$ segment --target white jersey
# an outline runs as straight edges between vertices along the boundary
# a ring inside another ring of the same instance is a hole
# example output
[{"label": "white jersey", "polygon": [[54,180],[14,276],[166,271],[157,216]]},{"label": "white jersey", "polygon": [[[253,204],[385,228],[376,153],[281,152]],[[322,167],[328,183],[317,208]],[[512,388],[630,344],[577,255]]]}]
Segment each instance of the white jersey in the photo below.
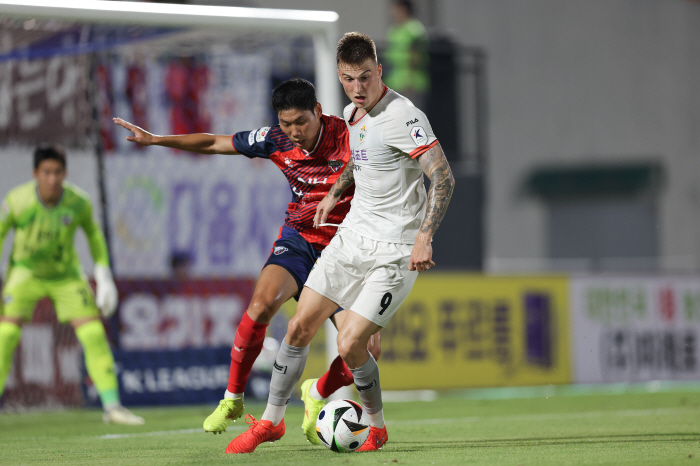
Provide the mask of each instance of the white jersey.
[{"label": "white jersey", "polygon": [[348,125],[350,146],[354,165],[355,192],[349,212],[342,224],[360,235],[377,241],[406,244],[413,244],[425,214],[427,197],[423,180],[423,172],[417,158],[438,142],[424,113],[413,105],[408,99],[385,87],[383,94],[378,103],[366,114],[355,120],[356,108],[352,103],[344,109],[344,117]]}]

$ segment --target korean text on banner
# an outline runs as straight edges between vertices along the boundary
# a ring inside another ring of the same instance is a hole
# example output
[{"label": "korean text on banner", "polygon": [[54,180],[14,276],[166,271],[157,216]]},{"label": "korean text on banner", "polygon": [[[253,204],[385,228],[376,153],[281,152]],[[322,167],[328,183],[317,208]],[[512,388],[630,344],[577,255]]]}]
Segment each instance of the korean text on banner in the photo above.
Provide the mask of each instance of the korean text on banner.
[{"label": "korean text on banner", "polygon": [[572,279],[572,322],[574,365],[574,381],[578,383],[617,382],[637,382],[653,380],[697,380],[700,376],[698,341],[700,334],[700,279],[696,277],[577,277]]},{"label": "korean text on banner", "polygon": [[570,374],[568,324],[568,279],[564,277],[488,277],[479,275],[452,273],[429,273],[419,277],[411,293],[382,334],[382,353],[380,362],[383,389],[434,389],[570,383]]}]

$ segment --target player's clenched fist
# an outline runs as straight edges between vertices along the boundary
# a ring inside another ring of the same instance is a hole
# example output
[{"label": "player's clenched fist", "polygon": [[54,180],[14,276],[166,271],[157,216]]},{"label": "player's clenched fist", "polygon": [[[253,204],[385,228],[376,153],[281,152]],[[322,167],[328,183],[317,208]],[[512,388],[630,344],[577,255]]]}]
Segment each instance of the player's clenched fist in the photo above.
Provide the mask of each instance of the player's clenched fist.
[{"label": "player's clenched fist", "polygon": [[421,272],[429,269],[436,265],[432,259],[432,246],[429,237],[426,236],[419,233],[411,253],[409,264],[409,271],[416,271]]},{"label": "player's clenched fist", "polygon": [[135,135],[131,136],[127,136],[126,140],[137,143],[144,146],[148,146],[154,144],[154,135],[141,128],[130,123],[120,118],[116,117],[112,119],[116,124],[130,131]]}]

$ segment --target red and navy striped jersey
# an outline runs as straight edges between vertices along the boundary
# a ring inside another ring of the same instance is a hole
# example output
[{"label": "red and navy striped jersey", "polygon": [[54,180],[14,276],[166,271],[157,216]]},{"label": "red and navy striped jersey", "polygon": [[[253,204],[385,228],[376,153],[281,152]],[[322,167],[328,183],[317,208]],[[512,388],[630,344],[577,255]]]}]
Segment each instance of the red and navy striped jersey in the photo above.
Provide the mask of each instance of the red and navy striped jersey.
[{"label": "red and navy striped jersey", "polygon": [[[289,183],[292,193],[292,200],[288,206],[284,226],[290,227],[296,230],[317,249],[323,249],[335,234],[338,228],[325,226],[318,229],[313,228],[313,221],[318,203],[324,198],[343,171],[350,157],[347,125],[343,119],[328,115],[321,115],[322,129],[316,146],[310,153],[295,146],[284,133],[279,126],[265,127],[252,131],[239,132],[232,136],[232,143],[236,151],[250,158],[269,158],[283,172]],[[341,224],[350,208],[350,202],[355,189],[353,185],[345,191],[328,217],[327,223]]]}]

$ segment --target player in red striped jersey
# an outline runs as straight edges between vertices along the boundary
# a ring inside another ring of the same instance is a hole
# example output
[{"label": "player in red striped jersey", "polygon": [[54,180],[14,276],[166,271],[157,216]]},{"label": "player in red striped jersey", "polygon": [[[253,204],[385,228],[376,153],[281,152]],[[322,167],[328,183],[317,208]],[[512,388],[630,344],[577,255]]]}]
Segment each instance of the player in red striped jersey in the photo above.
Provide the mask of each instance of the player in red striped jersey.
[{"label": "player in red striped jersey", "polygon": [[[118,117],[113,121],[133,133],[127,140],[146,146],[159,145],[204,154],[241,154],[251,158],[269,158],[284,173],[292,191],[292,200],[289,204],[284,224],[259,277],[250,303],[237,330],[231,354],[232,358],[228,388],[218,407],[204,422],[204,431],[218,433],[225,431],[230,421],[241,417],[243,413],[243,394],[253,363],[261,351],[268,324],[284,302],[292,298],[298,299],[310,270],[337,230],[333,225],[315,229],[313,223],[318,203],[323,199],[343,171],[350,158],[347,126],[342,118],[323,114],[312,84],[305,80],[296,78],[282,83],[273,91],[272,104],[280,125],[239,132],[232,135],[193,134],[169,136],[156,136]],[[329,371],[314,384],[314,395],[328,396],[339,388],[353,383],[353,376],[339,356],[331,365]],[[352,187],[345,192],[326,221],[331,224],[340,224],[348,212],[353,192]],[[332,318],[338,328],[347,314],[340,308]],[[378,333],[369,346],[377,358],[380,350]],[[318,442],[315,433],[307,436],[314,444]]]}]

